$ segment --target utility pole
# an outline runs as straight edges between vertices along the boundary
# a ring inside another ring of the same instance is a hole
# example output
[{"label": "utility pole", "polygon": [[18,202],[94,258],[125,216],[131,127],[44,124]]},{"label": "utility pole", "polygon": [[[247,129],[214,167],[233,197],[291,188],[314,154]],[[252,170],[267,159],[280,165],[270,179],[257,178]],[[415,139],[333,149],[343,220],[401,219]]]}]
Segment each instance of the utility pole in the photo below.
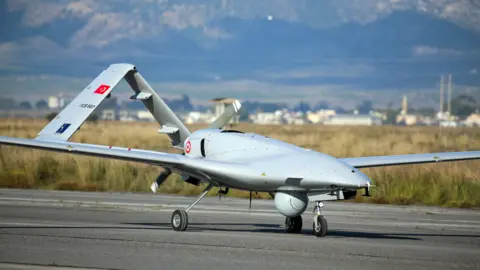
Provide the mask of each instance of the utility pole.
[{"label": "utility pole", "polygon": [[444,76],[442,73],[440,83],[440,111],[438,111],[442,114],[443,114],[444,96]]},{"label": "utility pole", "polygon": [[449,74],[449,78],[448,91],[448,108],[449,118],[451,115],[451,104],[452,88],[452,76],[453,75]]}]

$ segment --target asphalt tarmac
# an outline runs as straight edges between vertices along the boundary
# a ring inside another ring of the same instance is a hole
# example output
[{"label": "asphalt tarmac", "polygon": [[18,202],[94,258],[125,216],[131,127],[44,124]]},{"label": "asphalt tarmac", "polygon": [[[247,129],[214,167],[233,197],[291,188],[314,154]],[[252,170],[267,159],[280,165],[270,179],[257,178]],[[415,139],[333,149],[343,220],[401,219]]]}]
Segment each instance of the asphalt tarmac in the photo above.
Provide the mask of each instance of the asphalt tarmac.
[{"label": "asphalt tarmac", "polygon": [[253,200],[252,211],[248,209],[249,200],[224,198],[204,198],[189,214],[190,223],[186,232],[176,232],[171,229],[170,220],[171,212],[176,208],[185,207],[196,198],[143,194],[119,193],[98,193],[0,189],[0,269],[51,269],[55,266],[64,269],[267,269],[430,269],[480,269],[480,211],[429,207],[408,206],[404,207],[332,202],[325,202],[324,213],[328,221],[329,231],[325,238],[317,238],[312,235],[312,205],[303,215],[303,230],[301,234],[287,234],[283,229],[284,218],[276,211],[272,200]]}]

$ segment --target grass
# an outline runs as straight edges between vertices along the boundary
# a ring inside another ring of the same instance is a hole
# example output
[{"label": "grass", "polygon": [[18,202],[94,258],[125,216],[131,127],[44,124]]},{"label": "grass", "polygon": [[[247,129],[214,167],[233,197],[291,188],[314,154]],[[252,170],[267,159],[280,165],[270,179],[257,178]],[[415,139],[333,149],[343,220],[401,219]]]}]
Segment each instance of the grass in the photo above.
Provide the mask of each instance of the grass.
[{"label": "grass", "polygon": [[[480,150],[480,129],[450,129],[435,127],[396,127],[390,126],[368,127],[340,127],[308,125],[302,126],[264,126],[248,124],[241,124],[235,128],[247,132],[254,132],[326,153],[338,157],[350,157],[450,151]],[[0,146],[0,187],[15,188],[34,188],[68,190],[149,192],[150,184],[163,169],[141,164],[105,159],[64,154],[7,146]],[[373,181],[376,186],[372,191],[373,197],[369,198],[358,196],[354,201],[375,203],[436,205],[454,207],[480,207],[480,161],[463,161],[448,163],[398,166],[367,169],[363,170]],[[121,146],[175,153],[179,151],[171,149],[168,137],[157,133],[158,124],[142,123],[101,122],[97,124],[85,124],[71,140],[77,142]],[[17,137],[34,138],[47,122],[42,120],[16,119],[2,119],[0,123],[0,135]],[[172,175],[161,187],[160,192],[187,195],[199,194],[203,187],[197,187],[183,182],[178,175]],[[231,190],[227,196],[248,197],[248,192],[235,190]],[[269,198],[268,194],[260,193],[254,196],[260,198]],[[201,125],[189,126],[193,130],[205,127]],[[215,195],[218,190],[212,190],[209,195]]]}]

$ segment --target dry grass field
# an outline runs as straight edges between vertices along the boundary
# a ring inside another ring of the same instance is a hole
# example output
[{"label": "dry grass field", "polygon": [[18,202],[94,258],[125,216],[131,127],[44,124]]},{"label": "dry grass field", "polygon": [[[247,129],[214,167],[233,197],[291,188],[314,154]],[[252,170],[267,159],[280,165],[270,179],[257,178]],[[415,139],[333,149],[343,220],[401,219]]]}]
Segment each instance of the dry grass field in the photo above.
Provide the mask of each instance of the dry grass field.
[{"label": "dry grass field", "polygon": [[[248,124],[242,124],[234,128],[246,132],[254,132],[326,153],[338,157],[346,157],[452,151],[480,150],[480,128],[461,128],[453,129],[434,127],[332,127],[311,125],[299,126],[263,126]],[[150,184],[162,169],[141,164],[97,158],[64,154],[6,146],[1,146],[0,151],[0,187],[59,189],[67,190],[117,191],[148,192]],[[399,166],[365,169],[366,174],[370,176],[376,186],[372,192],[374,197],[368,198],[357,196],[356,201],[365,201],[377,203],[438,205],[453,207],[480,207],[480,161],[463,161],[461,162]],[[156,133],[158,124],[141,123],[101,122],[96,124],[86,124],[75,135],[72,140],[78,142],[121,146],[169,152],[177,152],[170,147],[167,136]],[[19,137],[32,138],[48,123],[42,120],[14,119],[2,119],[0,123],[0,135]],[[199,193],[202,188],[183,183],[177,175],[169,178],[162,186],[160,192],[190,195]],[[248,196],[247,192],[231,191],[228,196]],[[203,126],[190,126],[193,131]],[[263,194],[258,193],[257,197],[268,198]],[[210,195],[215,195],[216,191],[212,190]]]}]

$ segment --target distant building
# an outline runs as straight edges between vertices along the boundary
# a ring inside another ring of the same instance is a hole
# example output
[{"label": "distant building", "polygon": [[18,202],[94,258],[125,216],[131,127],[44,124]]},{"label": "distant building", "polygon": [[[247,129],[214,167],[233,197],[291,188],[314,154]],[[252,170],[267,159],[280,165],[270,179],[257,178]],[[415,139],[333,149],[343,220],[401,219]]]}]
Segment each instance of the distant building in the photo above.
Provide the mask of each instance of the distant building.
[{"label": "distant building", "polygon": [[406,95],[404,95],[402,101],[402,108],[401,113],[397,115],[396,120],[396,124],[399,125],[408,125],[406,126],[422,124],[421,123],[421,119],[423,119],[421,116],[412,114],[408,114],[408,100]]},{"label": "distant building", "polygon": [[454,121],[440,121],[439,124],[441,127],[457,127],[458,125],[458,123]]},{"label": "distant building", "polygon": [[400,125],[415,125],[419,122],[419,118],[417,115],[399,114],[396,119],[396,123]]},{"label": "distant building", "polygon": [[365,126],[382,125],[382,119],[381,119],[377,117],[366,114],[359,114],[355,115],[351,114],[339,114],[341,115],[336,115],[330,118],[323,123],[326,125],[361,125]]},{"label": "distant building", "polygon": [[47,104],[48,102],[48,108],[51,109],[59,109],[64,107],[65,106],[65,102],[62,96],[60,95],[58,96],[49,96],[48,99]]},{"label": "distant building", "polygon": [[216,119],[213,113],[209,110],[205,112],[203,112],[193,111],[188,113],[184,118],[184,122],[187,124],[204,123],[211,123]]},{"label": "distant building", "polygon": [[100,119],[103,120],[112,121],[117,120],[117,117],[116,110],[112,110],[114,109],[110,110],[102,110],[100,115]]},{"label": "distant building", "polygon": [[308,121],[314,124],[322,123],[329,119],[330,118],[336,115],[336,111],[334,110],[325,110],[321,109],[323,110],[319,110],[316,112],[307,112],[307,117],[306,117]]},{"label": "distant building", "polygon": [[256,124],[275,124],[277,125],[285,123],[282,116],[282,112],[281,111],[277,111],[273,113],[267,112],[261,112],[254,114],[250,115],[249,117],[252,122]]},{"label": "distant building", "polygon": [[146,121],[151,122],[155,121],[155,119],[151,112],[147,110],[140,110],[142,111],[137,111],[136,116],[138,120],[142,121]]},{"label": "distant building", "polygon": [[450,114],[447,112],[438,112],[436,116],[436,118],[440,121],[448,121],[450,118]]},{"label": "distant building", "polygon": [[[226,107],[236,101],[236,99],[230,98],[216,98],[209,101],[216,103],[215,104],[215,110],[214,114],[215,118],[217,118],[224,112]],[[237,113],[237,115],[233,116],[229,123],[232,124],[238,124],[239,122],[240,117]]]},{"label": "distant building", "polygon": [[123,110],[119,112],[119,120],[125,122],[130,122],[135,121],[138,119],[134,116],[136,115],[132,112],[127,110]]},{"label": "distant building", "polygon": [[476,113],[477,114],[472,114],[468,117],[467,118],[463,123],[467,126],[473,127],[474,126],[480,127],[480,114]]}]

